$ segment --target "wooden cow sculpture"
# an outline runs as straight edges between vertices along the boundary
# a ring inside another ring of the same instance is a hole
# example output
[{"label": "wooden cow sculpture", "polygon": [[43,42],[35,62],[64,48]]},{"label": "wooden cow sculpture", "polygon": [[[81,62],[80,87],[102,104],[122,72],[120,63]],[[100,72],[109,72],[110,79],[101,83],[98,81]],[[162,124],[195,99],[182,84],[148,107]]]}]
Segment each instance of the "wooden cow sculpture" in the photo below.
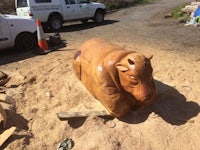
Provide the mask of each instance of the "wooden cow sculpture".
[{"label": "wooden cow sculpture", "polygon": [[126,50],[116,45],[110,43],[102,39],[95,38],[87,41],[81,45],[74,55],[73,62],[73,68],[76,75],[95,98],[97,98],[111,114],[115,117],[121,117],[131,110],[135,110],[144,106],[151,104],[155,100],[156,94],[156,90],[154,80],[152,76],[152,72],[153,70],[150,61],[152,57],[148,58],[141,54],[131,51]]}]

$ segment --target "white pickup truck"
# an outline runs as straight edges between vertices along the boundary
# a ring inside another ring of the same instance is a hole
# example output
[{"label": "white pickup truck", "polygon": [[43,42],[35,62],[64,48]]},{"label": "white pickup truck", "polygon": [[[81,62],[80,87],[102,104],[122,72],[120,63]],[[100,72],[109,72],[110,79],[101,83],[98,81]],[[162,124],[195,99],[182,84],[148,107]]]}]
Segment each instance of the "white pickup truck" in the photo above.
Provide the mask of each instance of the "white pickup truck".
[{"label": "white pickup truck", "polygon": [[104,4],[95,2],[90,2],[90,0],[15,0],[16,10],[17,15],[20,16],[30,16],[34,18],[39,18],[42,23],[47,25],[49,27],[54,30],[58,30],[62,28],[63,23],[66,21],[80,20],[84,23],[85,23],[90,19],[94,20],[95,22],[100,23],[104,21],[104,16],[106,12],[106,9]]},{"label": "white pickup truck", "polygon": [[36,23],[34,19],[27,18],[14,15],[6,15],[0,14],[0,50],[13,47],[15,46],[18,50],[30,50],[34,48],[36,46],[37,42],[37,32]]}]

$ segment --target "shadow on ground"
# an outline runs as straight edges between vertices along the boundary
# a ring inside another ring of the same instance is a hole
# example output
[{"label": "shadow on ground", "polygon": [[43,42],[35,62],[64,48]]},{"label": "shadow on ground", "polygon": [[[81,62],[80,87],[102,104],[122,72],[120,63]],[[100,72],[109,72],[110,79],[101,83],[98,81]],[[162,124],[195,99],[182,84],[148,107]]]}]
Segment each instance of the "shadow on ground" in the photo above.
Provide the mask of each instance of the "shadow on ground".
[{"label": "shadow on ground", "polygon": [[[197,116],[200,111],[200,106],[196,103],[192,101],[186,101],[186,100],[185,96],[180,93],[174,88],[159,81],[156,81],[156,85],[158,90],[158,95],[156,100],[152,105],[147,107],[143,109],[138,110],[134,112],[126,113],[128,114],[118,120],[131,124],[136,124],[141,123],[148,119],[150,113],[154,112],[155,113],[155,117],[159,117],[159,116],[164,120],[170,124],[175,125],[182,125],[186,123],[187,121],[196,116]],[[86,120],[88,118],[72,118],[68,120],[68,124],[73,128],[78,128],[82,126]],[[106,121],[114,119],[113,117],[109,118],[102,118]]]},{"label": "shadow on ground", "polygon": [[186,97],[180,93],[174,88],[159,81],[156,81],[156,85],[158,90],[158,96],[156,100],[152,106],[146,108],[130,114],[128,114],[120,120],[129,123],[140,123],[145,121],[148,117],[151,112],[154,112],[164,120],[169,123],[173,125],[182,125],[186,123],[187,121],[196,116],[197,116],[200,111],[200,106],[196,103],[192,101],[186,101]]},{"label": "shadow on ground", "polygon": [[0,51],[0,65],[4,65],[15,62],[23,60],[37,56],[37,55],[32,52],[33,51],[20,52],[15,49],[16,48],[10,48],[12,49],[7,49],[3,51]]},{"label": "shadow on ground", "polygon": [[[73,32],[78,31],[85,30],[93,28],[100,26],[103,26],[113,24],[118,22],[120,21],[112,20],[105,20],[103,23],[97,24],[93,22],[89,22],[84,24],[79,22],[72,22],[72,24],[67,24],[69,23],[64,24],[62,29],[59,31],[60,33],[65,32]],[[45,33],[52,33],[53,31],[46,29],[44,29]]]},{"label": "shadow on ground", "polygon": [[[14,48],[10,48],[12,49],[8,49],[1,51],[0,52],[0,66],[3,65],[24,60],[34,57],[41,55],[44,55],[42,54],[37,54],[33,51],[37,50],[38,52],[39,48],[34,49],[36,50],[24,51],[18,51]],[[52,46],[52,48],[49,44],[49,49],[53,49],[55,50],[51,52],[61,51],[57,49],[61,48],[66,47],[66,43],[63,39],[63,43],[62,45],[64,46],[54,46],[56,47]],[[71,49],[66,49],[66,51],[71,51]],[[47,41],[48,43],[48,40]]]},{"label": "shadow on ground", "polygon": [[[2,149],[6,148],[9,144],[16,140],[18,140],[23,139],[26,144],[28,145],[30,141],[30,138],[34,138],[33,137],[31,134],[31,132],[28,132],[28,120],[27,120],[22,116],[20,114],[16,114],[16,111],[14,110],[7,110],[6,112],[8,116],[6,127],[7,129],[14,126],[15,128],[16,126],[16,130],[14,130],[18,133],[15,134],[15,131],[1,147]],[[0,132],[2,133],[3,131],[1,128]],[[23,132],[20,132],[20,134],[17,132],[21,131]]]}]

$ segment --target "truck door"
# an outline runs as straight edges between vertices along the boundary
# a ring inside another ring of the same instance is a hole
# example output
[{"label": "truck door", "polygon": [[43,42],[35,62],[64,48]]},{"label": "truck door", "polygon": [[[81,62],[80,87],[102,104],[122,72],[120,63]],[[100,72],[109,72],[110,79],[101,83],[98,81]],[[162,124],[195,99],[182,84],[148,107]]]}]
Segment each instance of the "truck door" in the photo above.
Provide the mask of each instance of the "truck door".
[{"label": "truck door", "polygon": [[77,6],[76,0],[65,0],[65,6],[62,6],[65,8],[63,9],[64,15],[64,20],[72,20],[79,19],[81,15],[81,10],[79,6],[78,4]]},{"label": "truck door", "polygon": [[1,15],[0,16],[0,49],[6,48],[12,46],[11,44],[11,40],[10,37],[11,39],[10,32],[6,19]]},{"label": "truck door", "polygon": [[30,11],[30,7],[28,7],[28,3],[27,0],[15,0],[15,2],[16,12],[18,16],[29,16]]},{"label": "truck door", "polygon": [[81,17],[86,18],[88,17],[89,18],[94,16],[94,11],[92,9],[92,3],[90,3],[90,0],[77,0],[77,2],[79,6],[81,9]]}]

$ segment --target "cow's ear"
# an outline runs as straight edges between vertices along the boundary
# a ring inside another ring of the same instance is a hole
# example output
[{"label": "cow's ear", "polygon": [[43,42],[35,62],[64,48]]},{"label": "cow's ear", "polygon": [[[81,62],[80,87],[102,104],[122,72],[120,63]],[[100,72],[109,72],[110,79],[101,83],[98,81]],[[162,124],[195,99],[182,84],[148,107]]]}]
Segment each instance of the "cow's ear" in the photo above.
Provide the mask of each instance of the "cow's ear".
[{"label": "cow's ear", "polygon": [[129,71],[127,70],[129,69],[122,64],[118,63],[115,65],[116,67],[119,71],[124,72]]}]

